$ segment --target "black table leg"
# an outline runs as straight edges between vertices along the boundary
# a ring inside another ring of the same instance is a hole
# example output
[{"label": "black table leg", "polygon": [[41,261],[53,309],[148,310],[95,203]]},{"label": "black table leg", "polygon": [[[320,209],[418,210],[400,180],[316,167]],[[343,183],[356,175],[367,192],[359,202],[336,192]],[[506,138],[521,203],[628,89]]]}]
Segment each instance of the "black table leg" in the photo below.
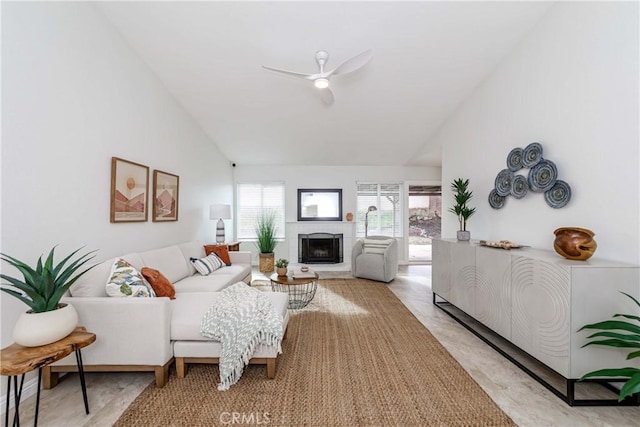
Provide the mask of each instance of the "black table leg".
[{"label": "black table leg", "polygon": [[20,423],[19,416],[19,406],[21,398],[21,395],[23,387],[25,374],[22,374],[21,379],[20,386],[18,389],[18,383],[17,376],[14,376],[14,414],[13,427],[19,427]]},{"label": "black table leg", "polygon": [[6,378],[8,379],[7,384],[6,404],[5,413],[5,427],[8,427],[9,415],[9,405],[11,393],[11,375]]},{"label": "black table leg", "polygon": [[81,351],[78,347],[75,351],[77,363],[80,379],[83,396],[86,414],[89,415],[89,408],[86,387],[84,372],[81,353]]},{"label": "black table leg", "polygon": [[41,372],[42,368],[38,368],[38,374],[37,395],[36,406],[35,410],[34,427],[37,427],[38,416],[39,412],[39,404],[41,388]]}]

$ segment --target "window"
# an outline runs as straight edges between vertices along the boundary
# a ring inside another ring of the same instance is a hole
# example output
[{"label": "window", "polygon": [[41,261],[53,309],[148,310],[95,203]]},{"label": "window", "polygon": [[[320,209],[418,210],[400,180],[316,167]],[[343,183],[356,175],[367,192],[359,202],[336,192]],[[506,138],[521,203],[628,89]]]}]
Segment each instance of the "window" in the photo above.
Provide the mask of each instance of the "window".
[{"label": "window", "polygon": [[375,206],[377,210],[370,212],[368,216],[368,235],[381,235],[393,237],[403,237],[402,225],[403,221],[402,202],[402,189],[403,187],[401,183],[365,183],[359,182],[357,185],[357,224],[356,235],[362,238],[365,234],[365,216],[368,210],[369,206]]},{"label": "window", "polygon": [[242,183],[237,185],[237,235],[239,240],[256,240],[255,226],[260,215],[264,212],[274,212],[276,220],[276,238],[283,239],[285,235],[285,186],[284,182],[271,182],[267,183]]}]

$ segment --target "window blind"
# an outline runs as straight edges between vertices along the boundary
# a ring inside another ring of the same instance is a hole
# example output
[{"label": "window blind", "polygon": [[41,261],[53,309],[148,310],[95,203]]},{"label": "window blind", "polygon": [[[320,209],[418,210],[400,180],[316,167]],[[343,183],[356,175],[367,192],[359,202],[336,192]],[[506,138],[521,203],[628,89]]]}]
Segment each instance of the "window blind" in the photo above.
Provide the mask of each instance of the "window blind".
[{"label": "window blind", "polygon": [[272,212],[275,214],[276,226],[276,238],[282,239],[285,235],[285,182],[270,182],[268,183],[237,183],[237,227],[238,239],[251,240],[256,239],[256,233],[255,229],[258,219],[263,213]]}]

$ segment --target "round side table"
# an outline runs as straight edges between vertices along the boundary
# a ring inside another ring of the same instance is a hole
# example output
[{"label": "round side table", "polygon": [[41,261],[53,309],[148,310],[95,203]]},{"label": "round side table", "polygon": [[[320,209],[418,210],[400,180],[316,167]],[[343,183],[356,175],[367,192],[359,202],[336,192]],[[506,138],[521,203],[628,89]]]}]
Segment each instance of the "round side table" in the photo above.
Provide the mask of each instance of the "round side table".
[{"label": "round side table", "polygon": [[271,287],[273,291],[280,292],[287,292],[289,300],[288,305],[288,309],[300,309],[305,307],[311,302],[315,295],[319,276],[317,272],[314,272],[314,277],[304,278],[294,278],[290,276],[280,276],[276,273],[273,273],[270,277]]}]

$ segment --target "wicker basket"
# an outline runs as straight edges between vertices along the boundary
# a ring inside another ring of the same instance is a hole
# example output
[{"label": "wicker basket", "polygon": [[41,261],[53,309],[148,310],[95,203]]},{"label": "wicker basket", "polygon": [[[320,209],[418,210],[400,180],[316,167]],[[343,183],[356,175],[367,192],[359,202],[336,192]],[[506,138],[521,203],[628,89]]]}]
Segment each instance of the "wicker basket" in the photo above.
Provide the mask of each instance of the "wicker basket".
[{"label": "wicker basket", "polygon": [[259,257],[259,271],[263,273],[267,273],[275,271],[274,270],[274,253],[269,253],[265,254],[260,252]]}]

